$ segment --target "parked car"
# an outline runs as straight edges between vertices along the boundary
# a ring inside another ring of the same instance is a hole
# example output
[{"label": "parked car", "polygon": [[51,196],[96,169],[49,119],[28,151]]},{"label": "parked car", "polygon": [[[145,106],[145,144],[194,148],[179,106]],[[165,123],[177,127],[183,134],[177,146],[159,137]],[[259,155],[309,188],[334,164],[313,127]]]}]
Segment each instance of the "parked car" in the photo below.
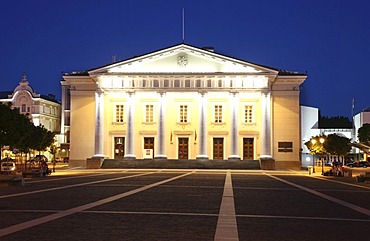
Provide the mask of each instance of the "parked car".
[{"label": "parked car", "polygon": [[14,162],[1,162],[1,171],[4,172],[14,172],[16,170],[16,166]]},{"label": "parked car", "polygon": [[35,160],[43,162],[42,161],[48,162],[48,158],[44,155],[36,155],[35,158]]},{"label": "parked car", "polygon": [[365,167],[365,168],[370,166],[370,163],[367,161],[354,161],[356,162],[347,163],[346,166],[349,167]]}]

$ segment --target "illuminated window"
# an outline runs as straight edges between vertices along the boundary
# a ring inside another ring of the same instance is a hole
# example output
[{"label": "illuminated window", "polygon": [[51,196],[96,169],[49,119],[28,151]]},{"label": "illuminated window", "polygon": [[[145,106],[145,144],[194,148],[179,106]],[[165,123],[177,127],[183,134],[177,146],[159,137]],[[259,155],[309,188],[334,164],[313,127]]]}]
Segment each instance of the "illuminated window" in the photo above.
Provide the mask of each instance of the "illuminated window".
[{"label": "illuminated window", "polygon": [[153,105],[146,105],[145,109],[146,108],[145,114],[146,113],[145,121],[148,122],[153,122]]},{"label": "illuminated window", "polygon": [[251,105],[245,105],[245,123],[252,123],[253,121],[253,106]]},{"label": "illuminated window", "polygon": [[215,118],[215,122],[218,123],[222,123],[222,105],[215,105],[214,108]]},{"label": "illuminated window", "polygon": [[116,105],[115,108],[115,122],[120,122],[120,123],[124,122],[124,105]]},{"label": "illuminated window", "polygon": [[188,112],[188,106],[186,105],[180,105],[180,122],[188,122],[187,118]]},{"label": "illuminated window", "polygon": [[293,152],[293,143],[291,142],[278,142],[278,152]]}]

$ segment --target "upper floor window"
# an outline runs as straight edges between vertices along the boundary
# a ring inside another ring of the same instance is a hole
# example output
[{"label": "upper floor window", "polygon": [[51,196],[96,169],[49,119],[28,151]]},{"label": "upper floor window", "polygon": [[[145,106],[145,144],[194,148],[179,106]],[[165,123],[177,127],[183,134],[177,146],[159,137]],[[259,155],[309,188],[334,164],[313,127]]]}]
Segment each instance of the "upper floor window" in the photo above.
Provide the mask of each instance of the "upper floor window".
[{"label": "upper floor window", "polygon": [[26,112],[26,104],[22,104],[21,109],[22,114],[24,112]]},{"label": "upper floor window", "polygon": [[180,122],[188,122],[188,106],[186,105],[180,105]]},{"label": "upper floor window", "polygon": [[222,105],[215,105],[214,108],[214,115],[215,119],[214,119],[216,123],[222,123]]},{"label": "upper floor window", "polygon": [[253,106],[251,105],[245,105],[245,120],[244,118],[245,123],[253,123]]},{"label": "upper floor window", "polygon": [[120,123],[124,122],[124,105],[120,104],[118,105],[116,105],[115,108],[115,122],[120,122]]},{"label": "upper floor window", "polygon": [[153,122],[153,109],[154,109],[153,105],[146,105],[145,108],[145,121],[148,122]]}]

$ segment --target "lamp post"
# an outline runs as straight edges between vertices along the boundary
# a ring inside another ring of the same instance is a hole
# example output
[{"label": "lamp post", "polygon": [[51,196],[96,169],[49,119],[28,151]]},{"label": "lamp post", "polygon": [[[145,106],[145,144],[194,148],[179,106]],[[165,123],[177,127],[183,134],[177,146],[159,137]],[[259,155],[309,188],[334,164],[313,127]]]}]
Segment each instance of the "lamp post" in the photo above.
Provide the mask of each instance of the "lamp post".
[{"label": "lamp post", "polygon": [[[315,173],[315,163],[314,158],[315,160],[314,155],[315,157],[315,151],[313,151],[313,158],[312,162],[313,166],[312,164],[313,168],[312,166],[313,170],[312,168],[312,173]],[[316,144],[316,140],[314,139],[311,140],[312,146],[312,147]],[[313,150],[315,149],[313,148],[312,148]]]},{"label": "lamp post", "polygon": [[[325,141],[325,139],[321,137],[319,140],[319,141],[321,144],[321,148],[323,151],[323,144]],[[322,175],[324,175],[324,163],[323,156],[321,161],[322,165]]]}]

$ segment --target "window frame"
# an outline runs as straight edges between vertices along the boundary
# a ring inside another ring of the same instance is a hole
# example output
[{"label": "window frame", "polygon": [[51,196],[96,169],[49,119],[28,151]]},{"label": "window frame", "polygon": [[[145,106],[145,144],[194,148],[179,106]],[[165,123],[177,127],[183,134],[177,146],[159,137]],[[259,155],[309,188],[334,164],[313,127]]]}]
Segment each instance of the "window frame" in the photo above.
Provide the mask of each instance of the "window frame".
[{"label": "window frame", "polygon": [[[116,123],[124,123],[125,121],[125,105],[122,103],[115,103],[114,106],[114,117],[113,122]],[[119,110],[116,108],[121,107],[123,108]],[[120,113],[121,112],[123,113]]]}]

